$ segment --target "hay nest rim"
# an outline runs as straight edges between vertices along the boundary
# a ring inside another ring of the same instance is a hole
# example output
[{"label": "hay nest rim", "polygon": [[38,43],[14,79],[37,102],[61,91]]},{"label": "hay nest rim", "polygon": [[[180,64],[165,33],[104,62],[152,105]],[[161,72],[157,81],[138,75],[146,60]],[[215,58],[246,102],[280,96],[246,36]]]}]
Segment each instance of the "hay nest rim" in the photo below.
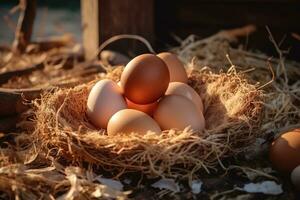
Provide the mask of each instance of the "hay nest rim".
[{"label": "hay nest rim", "polygon": [[[68,89],[58,89],[53,93],[44,94],[39,101],[35,101],[36,109],[35,114],[36,128],[34,134],[35,142],[41,150],[62,157],[71,162],[85,162],[97,165],[108,171],[112,171],[120,175],[127,172],[141,172],[151,177],[178,177],[189,176],[202,169],[209,171],[219,165],[223,166],[221,160],[238,153],[253,142],[259,133],[260,122],[263,100],[263,92],[255,85],[250,84],[242,73],[237,72],[233,67],[226,72],[214,73],[206,67],[200,70],[189,70],[189,84],[199,93],[203,100],[207,127],[202,133],[194,132],[187,127],[184,131],[174,130],[165,131],[159,135],[151,133],[144,135],[133,133],[128,135],[120,134],[113,136],[108,136],[104,130],[96,130],[89,122],[85,114],[87,96],[92,86],[97,80]],[[100,79],[107,78],[118,81],[123,68],[120,67],[110,71]]]}]

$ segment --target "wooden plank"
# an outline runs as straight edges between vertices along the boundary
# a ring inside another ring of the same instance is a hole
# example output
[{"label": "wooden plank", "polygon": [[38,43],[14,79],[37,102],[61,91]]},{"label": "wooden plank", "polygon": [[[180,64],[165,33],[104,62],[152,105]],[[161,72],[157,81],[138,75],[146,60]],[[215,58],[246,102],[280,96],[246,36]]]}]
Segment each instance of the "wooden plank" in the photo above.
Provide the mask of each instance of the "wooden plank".
[{"label": "wooden plank", "polygon": [[7,116],[3,118],[0,117],[0,132],[9,133],[7,132],[13,131],[16,127],[17,121],[18,123],[18,117],[19,119],[18,115],[14,115],[10,116]]},{"label": "wooden plank", "polygon": [[35,88],[31,89],[10,89],[0,88],[0,117],[4,116],[8,116],[20,113],[28,109],[28,105],[23,104],[25,98],[27,100],[32,100],[39,97],[43,89],[37,88],[36,90]]},{"label": "wooden plank", "polygon": [[238,3],[232,3],[222,2],[218,3],[212,2],[204,2],[193,0],[182,1],[174,0],[176,1],[166,0],[162,2],[156,2],[156,24],[159,30],[157,31],[158,35],[166,30],[172,31],[172,29],[179,29],[183,27],[194,27],[198,29],[202,28],[204,29],[212,27],[219,27],[219,29],[226,28],[231,28],[243,26],[243,25],[252,23],[263,27],[267,25],[271,26],[272,28],[285,29],[299,29],[300,7],[300,2],[292,2],[288,3],[284,2],[260,3],[261,2],[249,3],[240,2]]},{"label": "wooden plank", "polygon": [[179,24],[190,25],[194,25],[198,24],[206,25],[211,26],[209,25],[230,26],[240,26],[251,23],[255,24],[259,26],[263,26],[267,25],[284,29],[287,29],[293,27],[299,27],[300,7],[300,2],[294,3],[277,3],[275,2],[266,4],[257,2],[248,4],[244,3],[237,3],[233,4],[221,3],[217,4],[211,3],[188,3],[184,4],[182,3],[178,3],[178,8],[176,12],[174,17]]},{"label": "wooden plank", "polygon": [[154,30],[154,1],[152,0],[100,0],[100,41],[102,42],[111,37],[117,34],[137,34],[142,36],[151,41],[153,40],[154,36],[153,34]]},{"label": "wooden plank", "polygon": [[0,84],[4,84],[5,83],[10,79],[13,77],[18,76],[27,75],[25,74],[30,74],[35,71],[38,70],[42,70],[40,69],[44,68],[44,64],[42,61],[41,63],[32,65],[32,66],[27,67],[23,69],[14,70],[5,72],[4,73],[0,73]]},{"label": "wooden plank", "polygon": [[33,26],[36,13],[36,0],[20,0],[20,14],[17,25],[15,35],[15,39],[13,43],[13,51],[16,52],[23,52],[30,41],[33,29]]},{"label": "wooden plank", "polygon": [[162,41],[159,47],[163,48],[167,45],[178,45],[172,37],[172,34],[179,36],[180,38],[184,38],[191,34],[195,34],[203,38],[215,33],[223,29],[229,29],[239,27],[248,24],[253,24],[257,26],[257,31],[248,38],[243,40],[242,43],[247,43],[247,47],[251,49],[257,49],[271,55],[277,55],[272,44],[269,41],[265,26],[269,26],[276,40],[279,41],[286,35],[286,39],[280,48],[289,50],[288,58],[298,60],[300,59],[299,55],[300,43],[290,36],[292,32],[300,33],[299,18],[300,20],[300,1],[295,1],[291,0],[283,1],[277,0],[266,3],[267,0],[258,1],[256,0],[247,0],[243,1],[235,0],[214,0],[210,1],[202,0],[188,0],[184,1],[176,0],[169,0],[159,1],[157,0],[155,5],[156,27],[156,33],[157,41]]},{"label": "wooden plank", "polygon": [[[97,50],[97,49],[102,42],[116,35],[123,34],[130,34],[141,35],[151,42],[154,40],[154,0],[88,0],[81,0],[82,12],[83,36],[83,41],[86,58],[90,60]],[[123,52],[129,50],[131,50],[136,53],[139,48],[136,41],[131,40],[119,42],[114,44],[111,49]]]},{"label": "wooden plank", "polygon": [[85,54],[85,58],[88,60],[92,59],[95,55],[98,49],[99,45],[99,6],[100,0],[81,0],[82,29],[83,39],[83,46]]},{"label": "wooden plank", "polygon": [[[297,0],[189,0],[187,1],[183,1],[185,2],[202,3],[287,3],[300,2]],[[174,0],[175,2],[180,0]]]}]

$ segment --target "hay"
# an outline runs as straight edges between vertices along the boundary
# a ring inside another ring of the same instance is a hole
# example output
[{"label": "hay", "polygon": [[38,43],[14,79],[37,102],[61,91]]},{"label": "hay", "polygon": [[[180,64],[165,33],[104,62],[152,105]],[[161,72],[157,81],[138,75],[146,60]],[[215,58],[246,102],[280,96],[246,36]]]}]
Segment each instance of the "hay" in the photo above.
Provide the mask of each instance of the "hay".
[{"label": "hay", "polygon": [[[92,163],[106,170],[112,171],[120,175],[127,172],[137,171],[142,172],[150,177],[176,177],[189,176],[202,168],[208,172],[219,164],[222,165],[221,159],[238,153],[246,146],[252,143],[257,136],[262,106],[262,92],[253,85],[249,84],[242,74],[232,69],[226,73],[215,74],[206,69],[201,70],[193,70],[189,72],[189,84],[201,95],[205,108],[205,115],[207,126],[203,133],[192,132],[188,127],[182,131],[169,130],[159,135],[150,133],[143,135],[134,133],[127,135],[122,134],[109,137],[104,130],[96,130],[88,121],[85,114],[87,97],[90,90],[94,83],[84,84],[71,89],[61,89],[52,94],[45,94],[37,104],[35,137],[37,146],[45,151],[55,152],[58,157],[62,155],[67,161]],[[118,68],[108,73],[107,77],[118,80],[123,68]]]},{"label": "hay", "polygon": [[226,31],[222,31],[205,39],[199,40],[193,34],[182,41],[180,46],[173,49],[186,64],[192,60],[197,64],[192,66],[204,66],[209,67],[212,71],[217,72],[221,70],[228,70],[233,64],[237,70],[242,71],[250,83],[259,84],[264,90],[264,101],[263,105],[264,109],[261,120],[261,130],[260,128],[261,137],[271,139],[284,132],[300,126],[300,86],[300,64],[296,62],[285,59],[285,54],[278,46],[269,29],[268,29],[270,40],[278,54],[278,58],[272,58],[261,52],[255,52],[248,50],[243,46],[236,48],[231,46],[238,41]]},{"label": "hay", "polygon": [[[208,91],[212,94],[227,89],[220,81],[225,80],[234,80],[228,88],[231,93],[238,83],[240,86],[235,92],[241,92],[246,102],[255,101],[250,105],[259,105],[252,114],[246,111],[244,118],[240,113],[231,111],[233,116],[240,116],[240,119],[234,117],[226,118],[228,123],[213,130],[207,130],[200,136],[187,130],[180,132],[172,131],[157,137],[150,135],[141,137],[135,134],[131,136],[111,139],[105,136],[105,131],[96,131],[79,112],[84,112],[83,106],[77,110],[78,102],[86,101],[84,97],[93,83],[79,86],[73,89],[57,90],[54,96],[46,93],[41,101],[36,103],[35,119],[37,128],[33,135],[30,131],[7,134],[0,133],[1,146],[0,151],[0,198],[7,199],[83,199],[95,199],[101,193],[110,199],[116,196],[123,196],[124,194],[109,188],[101,190],[104,186],[92,180],[98,175],[103,175],[102,171],[97,169],[92,171],[90,166],[84,164],[88,162],[101,166],[107,170],[115,170],[119,173],[109,174],[110,177],[128,171],[141,171],[152,176],[179,176],[196,174],[193,178],[199,178],[195,172],[204,169],[208,170],[215,169],[222,173],[218,166],[223,158],[251,149],[246,147],[258,136],[267,139],[265,146],[277,135],[287,130],[300,126],[300,82],[299,63],[289,61],[284,59],[284,55],[278,59],[273,58],[270,63],[275,73],[273,82],[264,87],[264,94],[256,89],[272,81],[272,75],[268,67],[268,56],[258,52],[249,51],[244,48],[234,48],[230,45],[235,40],[222,32],[199,41],[195,36],[187,37],[179,48],[173,49],[185,63],[194,61],[189,67],[190,83],[202,96]],[[232,177],[214,175],[208,175],[209,178],[226,179],[230,180],[216,186],[212,191],[208,189],[203,194],[212,198],[214,193],[223,194],[221,198],[229,198],[225,191],[241,183],[240,171],[237,176],[238,182]],[[244,166],[243,170],[251,168],[258,170],[264,167],[270,167],[266,157],[256,157],[250,162],[239,155],[233,164]],[[10,59],[6,53],[0,53],[0,62],[2,66],[14,69],[16,59]],[[276,176],[280,183],[285,184],[283,198],[293,197],[291,186],[279,176]],[[118,69],[110,72],[105,76],[117,81],[122,70]],[[228,108],[234,106],[234,95],[229,102],[229,97],[226,91],[222,97]],[[212,102],[210,97],[204,100],[206,108],[206,116]],[[246,95],[245,91],[257,91],[257,99],[252,95]],[[207,84],[209,79],[211,87],[207,90],[200,90]],[[146,191],[151,190],[143,180],[141,182]],[[188,194],[188,189],[184,189],[184,199]],[[25,66],[30,65],[34,63],[32,58]],[[238,198],[240,194],[235,194],[230,198]],[[143,198],[149,197],[149,193],[145,193]],[[273,176],[275,172],[265,172]],[[11,86],[15,86],[15,82],[11,81]],[[78,112],[71,112],[74,107]],[[228,53],[231,62],[226,57]],[[263,196],[267,199],[274,197]],[[227,163],[222,167],[229,167]],[[233,71],[231,63],[235,66]],[[33,87],[31,82],[28,87]],[[29,123],[25,120],[21,123]],[[60,156],[66,159],[59,159]]]},{"label": "hay", "polygon": [[[33,54],[16,54],[12,52],[0,52],[0,84],[1,88],[7,88],[16,89],[50,87],[61,85],[70,85],[72,86],[91,81],[97,77],[97,73],[105,71],[100,61],[90,62],[83,62],[83,56],[78,45],[73,46],[75,47],[61,47],[42,52],[37,52]],[[7,78],[6,73],[14,73],[15,75],[6,80]],[[25,70],[29,70],[25,73]]]},{"label": "hay", "polygon": [[100,176],[95,173],[91,168],[85,169],[73,166],[64,166],[57,162],[55,158],[40,152],[34,144],[31,134],[27,134],[24,132],[16,134],[12,133],[7,136],[9,137],[13,137],[14,145],[11,145],[9,139],[5,148],[1,143],[0,154],[0,199],[30,199],[34,200],[41,199],[65,199],[69,200],[84,199],[127,199],[129,192],[123,192],[98,182]]},{"label": "hay", "polygon": [[5,191],[5,195],[2,195],[3,199],[33,199],[31,200],[40,199],[66,199],[70,200],[77,199],[121,199],[119,200],[125,199],[129,192],[121,192],[102,184],[93,182],[98,178],[94,174],[77,167],[68,167],[64,168],[60,171],[57,170],[55,166],[47,167],[36,169],[28,169],[19,163],[14,165],[9,165],[1,168],[0,183],[0,191]]}]

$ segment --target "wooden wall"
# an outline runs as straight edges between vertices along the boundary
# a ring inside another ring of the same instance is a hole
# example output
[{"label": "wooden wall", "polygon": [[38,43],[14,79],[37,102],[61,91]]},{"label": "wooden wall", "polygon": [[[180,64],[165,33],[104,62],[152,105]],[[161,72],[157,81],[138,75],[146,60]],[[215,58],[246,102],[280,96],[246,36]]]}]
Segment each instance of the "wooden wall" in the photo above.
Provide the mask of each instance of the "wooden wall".
[{"label": "wooden wall", "polygon": [[[257,31],[246,39],[244,38],[240,41],[247,45],[247,49],[258,49],[271,55],[277,56],[275,50],[268,38],[268,34],[265,27],[268,25],[276,40],[279,41],[286,35],[286,39],[281,48],[290,50],[289,57],[300,61],[300,41],[292,37],[292,33],[296,33],[300,34],[300,0],[81,0],[83,17],[83,25],[84,29],[83,36],[84,44],[87,51],[95,52],[100,43],[114,35],[121,34],[138,34],[145,37],[152,42],[156,48],[161,50],[170,46],[178,45],[172,37],[174,35],[184,38],[191,34],[195,34],[202,38],[206,37],[223,29],[230,29],[252,24],[257,25]],[[144,46],[139,43],[134,43],[126,41],[111,47],[117,51],[135,49],[132,55],[142,53],[141,48],[147,51]]]},{"label": "wooden wall", "polygon": [[262,50],[270,54],[275,54],[274,49],[268,39],[268,35],[265,26],[269,26],[275,38],[279,41],[286,35],[286,40],[282,48],[290,48],[290,57],[300,60],[300,42],[292,37],[290,33],[295,32],[300,34],[300,1],[296,0],[183,0],[156,0],[155,4],[156,40],[160,47],[166,47],[167,43],[172,45],[176,44],[172,38],[171,33],[184,38],[190,34],[196,34],[201,37],[205,37],[214,33],[222,29],[234,28],[248,24],[255,24],[258,28],[257,32],[249,37],[248,48],[253,48]]}]

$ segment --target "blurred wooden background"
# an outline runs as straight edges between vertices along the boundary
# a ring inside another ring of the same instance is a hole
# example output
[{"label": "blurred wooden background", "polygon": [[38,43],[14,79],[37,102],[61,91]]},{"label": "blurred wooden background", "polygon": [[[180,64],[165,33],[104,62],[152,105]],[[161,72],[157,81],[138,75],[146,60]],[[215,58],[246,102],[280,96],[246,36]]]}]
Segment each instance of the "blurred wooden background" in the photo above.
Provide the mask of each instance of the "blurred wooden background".
[{"label": "blurred wooden background", "polygon": [[156,0],[155,5],[155,23],[157,43],[161,48],[167,43],[174,46],[176,43],[172,37],[172,34],[184,38],[190,34],[195,34],[201,37],[206,37],[223,29],[229,29],[239,27],[248,24],[253,24],[257,26],[257,31],[248,38],[248,41],[245,40],[241,42],[247,44],[247,48],[260,50],[267,53],[276,55],[274,48],[268,39],[268,35],[265,26],[269,26],[276,40],[279,41],[286,37],[282,45],[283,50],[290,48],[289,58],[300,60],[300,41],[293,37],[291,33],[296,33],[300,34],[300,1],[296,0],[183,0],[166,0],[162,1]]},{"label": "blurred wooden background", "polygon": [[[183,0],[82,0],[81,5],[79,0],[69,0],[65,2],[58,0],[37,0],[37,8],[46,7],[50,9],[48,18],[52,18],[56,9],[60,14],[64,10],[71,10],[79,16],[77,19],[71,16],[64,21],[60,21],[60,28],[67,28],[72,25],[72,29],[68,29],[78,38],[83,38],[84,43],[89,43],[89,46],[95,45],[90,49],[93,53],[101,42],[116,34],[129,33],[142,35],[151,41],[157,49],[163,50],[171,46],[178,45],[173,36],[177,36],[183,39],[191,34],[195,34],[202,38],[206,37],[223,29],[229,29],[243,26],[249,24],[253,24],[257,26],[257,31],[247,38],[244,38],[240,41],[249,49],[257,49],[271,55],[276,55],[275,49],[268,39],[268,35],[265,26],[269,26],[276,40],[281,41],[284,37],[285,39],[281,47],[289,50],[288,58],[300,61],[300,0]],[[40,19],[44,17],[37,11],[37,16],[35,21],[43,21],[43,23],[35,24],[39,29],[43,29],[40,24],[49,27],[51,22],[46,19]],[[2,0],[0,3],[0,12],[4,12],[1,6],[9,4],[11,8],[18,3],[18,0]],[[12,34],[1,34],[4,32],[10,32],[6,25],[0,19],[0,36],[14,35]],[[80,19],[80,7],[82,13],[85,12],[88,17],[83,19],[82,26]],[[128,41],[122,41],[120,46],[132,47]],[[135,44],[138,50],[145,47],[139,43]],[[90,5],[90,10],[85,11],[83,4]],[[81,37],[81,32],[86,31],[90,32],[85,36]],[[112,45],[112,48],[119,50],[118,45]],[[88,31],[85,25],[86,23],[90,24]]]},{"label": "blurred wooden background", "polygon": [[[300,1],[296,0],[194,0],[141,0],[92,0],[88,1],[82,0],[82,5],[97,1],[99,9],[99,42],[103,41],[116,34],[120,34],[129,33],[142,35],[152,42],[157,49],[165,49],[169,47],[178,45],[174,36],[179,37],[183,39],[191,34],[195,34],[202,38],[206,37],[223,29],[230,29],[250,24],[257,25],[257,31],[247,38],[245,38],[240,42],[248,49],[257,49],[272,55],[276,55],[275,49],[268,38],[268,34],[265,27],[268,26],[276,40],[279,42],[284,39],[281,48],[289,51],[288,57],[296,60],[300,60],[300,40],[293,37],[293,33],[300,34]],[[123,46],[128,47],[129,43],[124,43]],[[136,49],[144,49],[141,45]],[[114,49],[120,49],[117,45]],[[88,49],[95,49],[94,47]]]}]

